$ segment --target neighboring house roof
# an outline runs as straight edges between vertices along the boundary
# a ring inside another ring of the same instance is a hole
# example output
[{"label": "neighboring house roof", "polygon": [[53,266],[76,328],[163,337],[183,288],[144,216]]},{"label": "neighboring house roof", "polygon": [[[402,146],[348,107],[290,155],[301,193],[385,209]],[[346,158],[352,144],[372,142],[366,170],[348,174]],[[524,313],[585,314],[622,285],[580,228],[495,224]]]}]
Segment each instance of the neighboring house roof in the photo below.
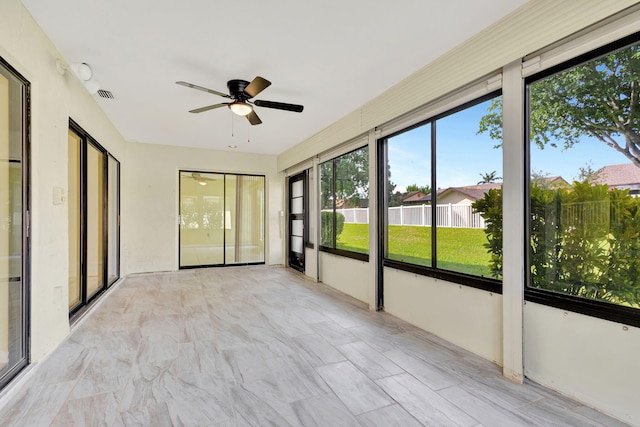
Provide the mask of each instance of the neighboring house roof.
[{"label": "neighboring house roof", "polygon": [[403,198],[402,201],[407,203],[420,201],[420,199],[426,196],[426,194],[420,191],[413,191],[406,193]]},{"label": "neighboring house roof", "polygon": [[640,188],[640,168],[632,163],[625,164],[611,165],[602,168],[597,172],[597,176],[594,181],[599,184],[606,184],[613,188],[622,188],[635,189]]},{"label": "neighboring house roof", "polygon": [[551,177],[547,177],[543,178],[543,180],[548,186],[555,187],[566,186],[570,186],[570,183],[560,176],[549,176]]},{"label": "neighboring house roof", "polygon": [[450,187],[445,189],[438,193],[439,196],[443,196],[449,193],[454,192],[458,192],[462,194],[475,201],[483,198],[486,193],[491,189],[498,189],[502,187],[502,183],[490,183],[486,184],[481,184],[468,186],[456,187]]},{"label": "neighboring house roof", "polygon": [[[484,197],[485,194],[491,189],[498,189],[502,187],[502,183],[489,183],[487,184],[482,184],[458,187],[449,187],[444,189],[438,190],[438,197],[441,197],[453,192],[458,192],[469,198],[469,199],[478,200]],[[428,194],[419,201],[426,202],[431,202],[431,194]]]},{"label": "neighboring house roof", "polygon": [[546,188],[554,189],[570,187],[570,183],[560,176],[548,176],[546,177],[532,177],[532,181],[541,187]]}]

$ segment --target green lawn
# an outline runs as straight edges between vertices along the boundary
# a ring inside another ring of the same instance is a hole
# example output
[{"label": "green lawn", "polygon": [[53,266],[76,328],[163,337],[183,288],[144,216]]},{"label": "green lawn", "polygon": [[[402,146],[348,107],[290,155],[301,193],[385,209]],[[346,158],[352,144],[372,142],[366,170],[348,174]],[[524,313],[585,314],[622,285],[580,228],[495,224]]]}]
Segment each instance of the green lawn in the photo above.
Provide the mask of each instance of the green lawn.
[{"label": "green lawn", "polygon": [[[487,242],[484,230],[480,229],[456,228],[439,228],[438,233],[438,267],[449,270],[480,276],[490,277],[489,261],[491,257],[483,245]],[[389,239],[388,258],[420,265],[430,266],[431,248],[431,228],[418,226],[389,226]],[[344,229],[337,242],[337,248],[359,252],[368,253],[368,224],[344,224]]]}]

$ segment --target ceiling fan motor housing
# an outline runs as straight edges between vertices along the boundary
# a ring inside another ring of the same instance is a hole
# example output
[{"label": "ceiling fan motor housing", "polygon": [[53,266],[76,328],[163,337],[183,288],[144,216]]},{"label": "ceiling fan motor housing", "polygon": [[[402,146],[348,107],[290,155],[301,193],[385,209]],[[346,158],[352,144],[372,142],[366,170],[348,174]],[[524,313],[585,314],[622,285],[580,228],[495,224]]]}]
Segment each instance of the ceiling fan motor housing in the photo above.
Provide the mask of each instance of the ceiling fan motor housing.
[{"label": "ceiling fan motor housing", "polygon": [[234,99],[239,100],[245,101],[252,97],[244,92],[245,88],[250,84],[247,80],[234,79],[227,82],[227,86],[230,94]]}]

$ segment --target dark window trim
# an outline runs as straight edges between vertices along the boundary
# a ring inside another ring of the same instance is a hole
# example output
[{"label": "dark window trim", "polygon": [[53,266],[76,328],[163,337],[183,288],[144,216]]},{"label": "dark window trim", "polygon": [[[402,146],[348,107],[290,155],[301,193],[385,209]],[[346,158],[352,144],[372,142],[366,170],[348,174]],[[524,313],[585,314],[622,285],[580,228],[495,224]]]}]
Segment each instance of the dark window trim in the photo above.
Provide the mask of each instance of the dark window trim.
[{"label": "dark window trim", "polygon": [[384,139],[379,139],[376,143],[376,176],[378,180],[378,194],[376,206],[378,214],[378,220],[376,225],[378,238],[377,241],[377,257],[376,261],[377,277],[377,293],[376,310],[382,310],[384,307],[384,273],[385,243],[388,239],[388,228],[386,225],[388,220],[387,197],[389,192],[387,174],[388,147]]},{"label": "dark window trim", "polygon": [[332,248],[325,246],[319,246],[319,251],[354,259],[362,261],[369,262],[369,254],[367,254],[335,248]]},{"label": "dark window trim", "polygon": [[310,214],[310,188],[309,169],[305,169],[302,173],[304,174],[304,226],[304,247],[311,249],[314,249],[314,243],[310,242],[309,234]]},{"label": "dark window trim", "polygon": [[249,266],[264,265],[266,262],[247,262],[243,263],[223,264],[211,264],[199,265],[185,266],[179,268],[182,270],[198,269],[205,268],[236,267],[245,266]]},{"label": "dark window trim", "polygon": [[564,310],[573,312],[635,327],[640,327],[640,309],[615,304],[602,301],[588,299],[537,288],[526,287],[525,292],[525,301],[541,304]]},{"label": "dark window trim", "polygon": [[384,267],[392,268],[424,276],[431,277],[449,282],[495,293],[502,294],[502,282],[498,280],[479,276],[470,275],[443,269],[412,264],[385,258],[383,261]]},{"label": "dark window trim", "polygon": [[0,67],[4,68],[11,74],[23,85],[22,98],[22,173],[21,177],[22,183],[21,195],[22,199],[22,257],[21,274],[23,299],[21,308],[22,312],[21,326],[23,331],[22,342],[22,359],[6,372],[0,379],[0,391],[8,384],[26,367],[30,364],[31,334],[31,249],[31,173],[31,89],[30,82],[23,77],[20,73],[0,56]]},{"label": "dark window trim", "polygon": [[[502,95],[502,88],[466,102],[446,111],[407,127],[377,140],[378,151],[382,153],[379,157],[380,165],[378,166],[379,210],[382,214],[379,217],[379,235],[384,237],[381,240],[379,250],[382,255],[382,267],[388,267],[442,280],[455,284],[462,285],[495,293],[502,294],[502,280],[456,272],[437,267],[437,233],[438,227],[431,227],[431,250],[433,267],[428,267],[394,260],[387,257],[386,246],[388,238],[387,197],[387,160],[386,152],[389,140],[394,137],[426,125],[430,124],[431,174],[431,183],[432,189],[437,188],[437,137],[437,121],[441,119],[471,107]],[[432,224],[436,224],[437,209],[431,209]],[[437,191],[432,191],[432,201],[437,206]],[[380,289],[384,288],[383,284],[379,284],[379,295],[383,295]]]},{"label": "dark window trim", "polygon": [[601,319],[624,324],[640,328],[640,309],[615,304],[603,301],[589,299],[529,286],[531,282],[530,251],[530,198],[531,142],[529,137],[530,133],[530,88],[531,84],[548,77],[571,69],[589,61],[640,42],[640,31],[583,54],[525,78],[525,132],[524,136],[525,146],[525,187],[524,191],[525,205],[524,219],[525,223],[525,237],[524,241],[526,258],[524,300]]},{"label": "dark window trim", "polygon": [[[116,249],[117,259],[117,267],[115,273],[115,277],[112,281],[107,283],[108,288],[120,279],[121,265],[120,259],[121,251],[121,230],[120,226],[121,208],[121,186],[120,163],[111,153],[107,153],[107,174],[109,171],[108,164],[110,159],[114,160],[116,165],[117,183],[116,193],[117,195],[117,216],[116,220],[117,228],[117,245]],[[107,189],[107,212],[109,208],[108,189]],[[107,264],[106,272],[108,281],[109,266]],[[107,234],[107,251],[109,246],[108,233]],[[108,181],[107,184],[111,184]]]},{"label": "dark window trim", "polygon": [[[178,169],[178,213],[179,217],[178,226],[178,269],[181,270],[204,268],[222,267],[250,265],[265,265],[267,256],[266,251],[267,231],[266,224],[267,218],[267,200],[266,196],[267,188],[267,180],[265,174],[236,173],[230,172],[219,172],[188,169]],[[205,173],[223,175],[224,184],[223,185],[223,200],[226,207],[226,175],[258,177],[262,177],[264,181],[264,197],[263,216],[265,223],[263,243],[263,252],[265,260],[260,262],[226,264],[226,233],[223,233],[223,264],[217,264],[195,265],[181,266],[181,221],[181,189],[180,177],[182,172],[191,173]]]},{"label": "dark window trim", "polygon": [[[333,224],[332,243],[333,247],[329,247],[318,243],[320,251],[368,262],[369,260],[369,253],[365,254],[357,252],[336,248],[336,235],[335,231],[337,226],[336,205],[336,199],[334,196],[332,201],[333,217]],[[331,162],[332,168],[332,173],[331,192],[335,197],[336,187],[336,161],[342,157],[365,148],[368,150],[368,145],[364,145],[344,153],[343,153],[338,156],[320,163],[319,168],[321,169],[323,164]],[[319,218],[318,224],[322,228],[322,208],[320,205],[318,210]],[[318,188],[322,189],[322,174],[320,171],[320,180]],[[369,156],[369,162],[371,161],[370,154]]]}]

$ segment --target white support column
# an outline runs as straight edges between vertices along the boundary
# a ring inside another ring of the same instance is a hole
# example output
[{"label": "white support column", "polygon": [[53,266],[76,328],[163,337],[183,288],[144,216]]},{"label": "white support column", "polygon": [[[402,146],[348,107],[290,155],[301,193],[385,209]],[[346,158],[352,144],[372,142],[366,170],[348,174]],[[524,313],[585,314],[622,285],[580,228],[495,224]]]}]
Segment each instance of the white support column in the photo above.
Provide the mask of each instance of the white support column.
[{"label": "white support column", "polygon": [[524,242],[525,220],[523,191],[525,187],[524,146],[524,85],[521,69],[521,60],[506,65],[503,70],[503,224],[503,294],[503,375],[513,381],[522,383],[523,379],[523,316],[525,264]]},{"label": "white support column", "polygon": [[380,262],[378,251],[378,226],[377,197],[377,188],[378,184],[377,177],[377,167],[376,163],[377,157],[377,147],[375,131],[371,129],[368,136],[369,168],[369,220],[368,224],[369,232],[369,261],[368,269],[369,273],[368,288],[368,303],[370,310],[376,310],[378,298],[378,262]]}]

